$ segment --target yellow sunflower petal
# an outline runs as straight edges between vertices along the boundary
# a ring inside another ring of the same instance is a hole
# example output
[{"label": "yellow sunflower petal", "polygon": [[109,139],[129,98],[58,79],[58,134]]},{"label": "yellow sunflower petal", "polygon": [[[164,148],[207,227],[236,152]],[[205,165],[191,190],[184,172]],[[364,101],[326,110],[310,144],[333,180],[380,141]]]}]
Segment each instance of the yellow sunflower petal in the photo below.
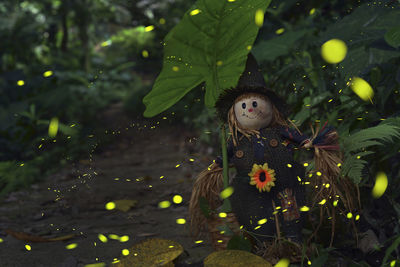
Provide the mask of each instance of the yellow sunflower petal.
[{"label": "yellow sunflower petal", "polygon": [[266,163],[264,163],[262,167],[263,170],[267,170],[268,168],[268,164]]},{"label": "yellow sunflower petal", "polygon": [[251,178],[253,176],[261,169],[259,165],[255,164],[253,164],[252,171],[248,174]]}]

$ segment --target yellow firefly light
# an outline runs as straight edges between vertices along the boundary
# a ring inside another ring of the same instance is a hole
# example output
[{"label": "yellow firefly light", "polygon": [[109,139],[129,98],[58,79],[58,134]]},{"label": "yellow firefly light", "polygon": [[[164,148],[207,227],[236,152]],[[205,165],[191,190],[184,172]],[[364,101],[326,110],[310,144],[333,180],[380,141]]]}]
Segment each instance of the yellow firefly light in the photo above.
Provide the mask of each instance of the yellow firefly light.
[{"label": "yellow firefly light", "polygon": [[52,118],[50,122],[48,132],[49,136],[53,138],[57,135],[59,122],[58,119],[59,118]]},{"label": "yellow firefly light", "polygon": [[181,198],[183,197],[179,195],[175,195],[173,198],[173,202],[176,204],[178,204],[182,203],[183,198]]},{"label": "yellow firefly light", "polygon": [[323,44],[321,47],[321,54],[324,60],[329,63],[332,64],[338,63],[342,61],[346,56],[347,52],[347,48],[346,44],[342,40],[336,39],[331,39]]},{"label": "yellow firefly light", "polygon": [[300,208],[300,212],[301,211],[305,212],[310,210],[310,208],[306,206],[304,206]]},{"label": "yellow firefly light", "polygon": [[145,27],[145,32],[149,32],[153,30],[155,27],[152,25]]},{"label": "yellow firefly light", "polygon": [[229,187],[228,187],[225,189],[220,193],[220,197],[223,199],[225,199],[229,197],[233,194],[234,190],[235,189],[231,186]]},{"label": "yellow firefly light", "polygon": [[259,226],[260,225],[265,224],[267,221],[267,219],[265,218],[258,221]]},{"label": "yellow firefly light", "polygon": [[200,13],[200,10],[199,9],[195,9],[191,11],[190,14],[192,16],[196,15]]},{"label": "yellow firefly light", "polygon": [[168,201],[161,201],[163,202],[159,202],[158,206],[161,208],[166,208],[170,207],[171,203]]},{"label": "yellow firefly light", "polygon": [[380,172],[376,175],[376,179],[375,184],[372,190],[372,196],[375,198],[379,198],[383,195],[386,190],[388,184],[388,180],[386,175],[384,172]]},{"label": "yellow firefly light", "polygon": [[107,237],[102,234],[98,234],[98,237],[100,241],[104,243],[108,242],[108,241]]},{"label": "yellow firefly light", "polygon": [[283,258],[279,260],[274,267],[288,267],[290,263],[290,260],[286,258]]},{"label": "yellow firefly light", "polygon": [[77,243],[72,243],[68,245],[67,244],[66,249],[68,249],[68,250],[76,248],[78,245]]},{"label": "yellow firefly light", "polygon": [[357,77],[353,77],[350,85],[353,92],[357,94],[362,100],[367,101],[369,101],[368,100],[372,102],[372,99],[374,95],[374,92],[372,88],[368,82],[361,78]]},{"label": "yellow firefly light", "polygon": [[264,20],[264,13],[262,9],[258,9],[255,14],[255,23],[258,27],[262,27]]},{"label": "yellow firefly light", "polygon": [[114,202],[108,202],[105,206],[105,207],[107,210],[111,210],[115,209],[116,206]]},{"label": "yellow firefly light", "polygon": [[227,217],[227,214],[224,212],[220,212],[219,215],[219,217],[223,218]]},{"label": "yellow firefly light", "polygon": [[119,239],[120,242],[127,242],[129,240],[129,236],[125,235],[123,237],[122,235]]},{"label": "yellow firefly light", "polygon": [[185,224],[186,222],[187,221],[183,218],[180,218],[176,220],[176,223],[179,224]]},{"label": "yellow firefly light", "polygon": [[53,72],[49,70],[49,71],[44,72],[43,75],[45,77],[49,77],[53,75]]}]

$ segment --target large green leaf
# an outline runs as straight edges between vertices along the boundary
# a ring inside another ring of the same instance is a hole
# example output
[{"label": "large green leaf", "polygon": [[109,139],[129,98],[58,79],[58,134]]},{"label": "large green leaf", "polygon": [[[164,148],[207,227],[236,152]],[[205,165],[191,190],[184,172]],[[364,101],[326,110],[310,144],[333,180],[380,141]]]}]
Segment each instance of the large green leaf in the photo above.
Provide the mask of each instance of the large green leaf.
[{"label": "large green leaf", "polygon": [[151,92],[144,97],[143,102],[147,106],[143,116],[148,117],[155,116],[173,105],[192,89],[204,82],[206,83],[206,89],[205,102],[208,107],[212,107],[221,92],[225,89],[236,86],[239,78],[244,69],[247,56],[253,44],[258,33],[258,27],[255,23],[255,14],[260,8],[264,13],[271,0],[237,0],[232,2],[225,0],[198,0],[194,6],[185,14],[183,18],[168,34],[165,38],[163,68],[156,80]]},{"label": "large green leaf", "polygon": [[386,31],[393,27],[398,26],[398,22],[400,18],[400,10],[382,5],[373,5],[368,3],[356,8],[353,12],[334,24],[330,25],[327,29],[321,36],[321,44],[329,39],[336,38],[343,40],[350,47],[360,47],[361,45],[368,44],[378,39],[382,38]]},{"label": "large green leaf", "polygon": [[385,33],[384,38],[386,42],[390,45],[395,48],[398,48],[400,45],[400,26],[398,26],[390,29]]},{"label": "large green leaf", "polygon": [[266,61],[272,61],[278,57],[287,54],[295,43],[301,38],[309,31],[306,30],[295,31],[289,32],[271,39],[259,42],[254,48],[253,52],[256,58]]}]

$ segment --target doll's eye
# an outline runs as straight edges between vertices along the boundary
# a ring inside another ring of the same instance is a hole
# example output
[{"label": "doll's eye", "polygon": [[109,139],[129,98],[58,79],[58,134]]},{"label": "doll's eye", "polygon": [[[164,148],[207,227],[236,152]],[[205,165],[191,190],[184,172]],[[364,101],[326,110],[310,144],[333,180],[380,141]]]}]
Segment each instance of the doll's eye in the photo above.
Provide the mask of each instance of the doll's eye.
[{"label": "doll's eye", "polygon": [[254,108],[257,107],[257,102],[255,101],[253,101],[252,105]]},{"label": "doll's eye", "polygon": [[245,109],[246,107],[246,103],[242,103],[242,108]]}]

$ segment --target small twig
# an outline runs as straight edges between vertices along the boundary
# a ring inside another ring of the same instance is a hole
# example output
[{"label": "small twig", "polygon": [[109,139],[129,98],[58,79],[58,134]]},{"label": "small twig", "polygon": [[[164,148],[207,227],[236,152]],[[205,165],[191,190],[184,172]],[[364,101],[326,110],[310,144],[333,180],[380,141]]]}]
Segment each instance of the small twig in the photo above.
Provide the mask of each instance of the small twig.
[{"label": "small twig", "polygon": [[[275,217],[275,222],[278,238],[279,241],[281,237],[280,234],[280,229],[278,217],[276,212],[274,215]],[[272,202],[272,204],[274,212],[276,211],[275,208],[275,204],[273,200],[271,200]]]}]

